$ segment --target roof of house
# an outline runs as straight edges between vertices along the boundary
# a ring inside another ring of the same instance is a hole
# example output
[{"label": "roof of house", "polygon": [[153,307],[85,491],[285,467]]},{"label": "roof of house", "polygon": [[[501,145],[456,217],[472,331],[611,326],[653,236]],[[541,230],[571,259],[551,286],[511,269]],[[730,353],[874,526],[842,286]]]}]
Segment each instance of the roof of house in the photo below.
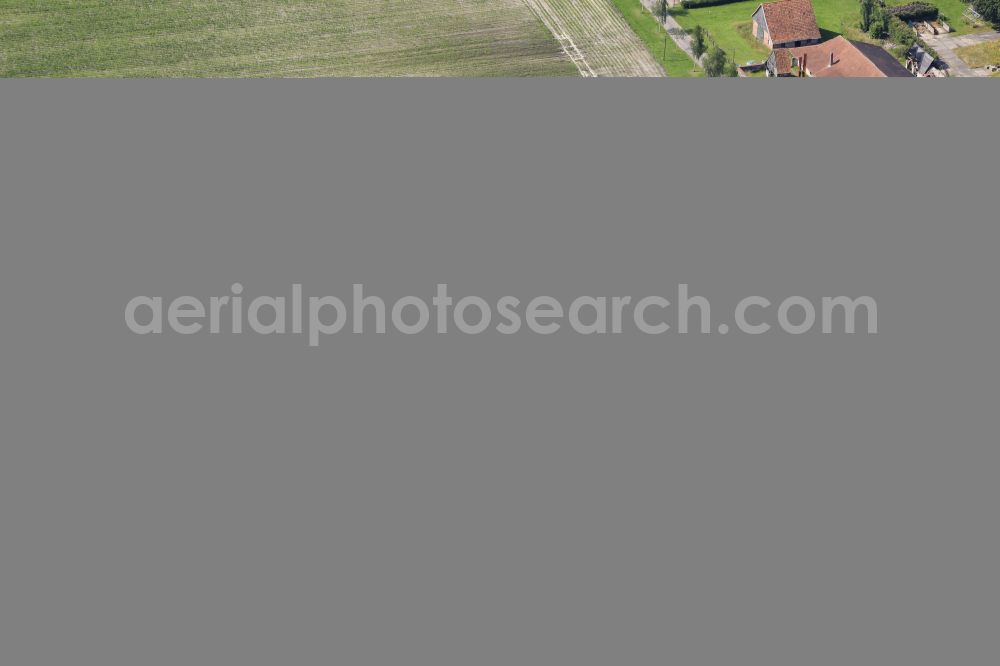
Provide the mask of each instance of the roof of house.
[{"label": "roof of house", "polygon": [[771,56],[773,59],[776,75],[780,76],[792,74],[792,54],[790,50],[785,48],[773,49]]},{"label": "roof of house", "polygon": [[[911,73],[904,67],[889,53],[878,45],[850,41],[840,35],[821,44],[778,50],[786,52],[801,62],[804,55],[807,59],[806,68],[812,76],[825,78],[870,77],[912,77]],[[785,61],[790,74],[791,58],[776,52],[776,65],[780,67]]]},{"label": "roof of house", "polygon": [[918,44],[914,44],[908,52],[908,56],[915,61],[920,74],[926,74],[931,68],[935,62],[935,58],[922,49]]},{"label": "roof of house", "polygon": [[811,0],[779,0],[762,4],[765,19],[772,43],[779,44],[790,42],[821,39],[821,35],[814,12]]}]

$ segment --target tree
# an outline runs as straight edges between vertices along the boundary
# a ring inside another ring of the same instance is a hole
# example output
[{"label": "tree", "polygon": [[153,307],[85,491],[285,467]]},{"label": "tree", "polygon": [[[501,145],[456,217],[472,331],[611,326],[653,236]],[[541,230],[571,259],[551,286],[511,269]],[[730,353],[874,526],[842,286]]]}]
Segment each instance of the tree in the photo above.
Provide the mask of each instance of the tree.
[{"label": "tree", "polygon": [[870,25],[867,33],[873,38],[878,39],[885,39],[889,33],[889,15],[886,11],[882,2],[876,2],[872,12]]},{"label": "tree", "polygon": [[703,65],[706,75],[710,77],[718,77],[723,75],[727,62],[726,55],[717,45],[708,51]]},{"label": "tree", "polygon": [[669,15],[669,7],[668,0],[657,0],[654,4],[654,14],[657,16],[661,23],[665,23],[667,18]]},{"label": "tree", "polygon": [[[666,21],[669,14],[669,9],[668,0],[656,0],[653,9],[654,13],[658,18],[661,23],[663,23],[666,29]],[[663,59],[666,60],[667,54],[667,45],[668,35],[665,29],[664,32]]]},{"label": "tree", "polygon": [[737,66],[733,60],[727,60],[723,68],[722,76],[731,78],[739,76]]},{"label": "tree", "polygon": [[696,60],[700,60],[701,56],[706,52],[705,37],[703,28],[699,25],[695,25],[691,32],[691,48]]},{"label": "tree", "polygon": [[973,5],[978,13],[986,20],[995,25],[1000,24],[1000,0],[973,0]]},{"label": "tree", "polygon": [[860,28],[863,32],[868,33],[871,27],[873,13],[876,4],[878,0],[860,0]]},{"label": "tree", "polygon": [[905,54],[917,40],[917,34],[909,25],[898,18],[894,16],[889,23],[889,39]]}]

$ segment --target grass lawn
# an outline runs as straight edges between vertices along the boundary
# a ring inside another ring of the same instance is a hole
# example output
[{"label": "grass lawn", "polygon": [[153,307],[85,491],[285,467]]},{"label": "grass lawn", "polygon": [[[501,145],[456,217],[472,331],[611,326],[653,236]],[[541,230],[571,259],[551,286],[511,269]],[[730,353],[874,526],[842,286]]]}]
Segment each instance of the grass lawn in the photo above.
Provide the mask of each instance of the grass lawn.
[{"label": "grass lawn", "polygon": [[672,11],[673,16],[688,33],[699,23],[728,55],[733,57],[739,66],[749,61],[760,61],[766,59],[771,50],[750,36],[751,16],[759,4],[759,0],[746,0],[738,3],[689,10],[678,7]]},{"label": "grass lawn", "polygon": [[578,76],[577,69],[565,56],[556,40],[523,0],[238,0],[0,0],[0,76],[201,77],[447,75],[470,76]]},{"label": "grass lawn", "polygon": [[[644,8],[639,0],[612,0],[621,12],[632,29],[640,38],[656,59],[664,67],[669,77],[701,77],[705,74],[693,61],[668,35],[658,20]],[[666,52],[663,51],[666,44]]]},{"label": "grass lawn", "polygon": [[[751,60],[761,60],[767,57],[769,50],[750,35],[751,17],[761,0],[746,0],[732,4],[687,10],[679,7],[673,10],[673,15],[688,32],[697,24],[702,25],[727,54],[733,55],[739,65]],[[813,0],[813,6],[824,40],[844,32],[848,38],[857,39],[855,32],[859,14],[859,0]],[[974,29],[960,19],[967,5],[961,0],[924,0],[939,7],[942,16],[958,35],[989,28]],[[906,0],[888,0],[890,5],[905,4]]]},{"label": "grass lawn", "polygon": [[1000,65],[1000,40],[954,49],[956,54],[971,67],[976,68],[984,67],[990,65]]}]

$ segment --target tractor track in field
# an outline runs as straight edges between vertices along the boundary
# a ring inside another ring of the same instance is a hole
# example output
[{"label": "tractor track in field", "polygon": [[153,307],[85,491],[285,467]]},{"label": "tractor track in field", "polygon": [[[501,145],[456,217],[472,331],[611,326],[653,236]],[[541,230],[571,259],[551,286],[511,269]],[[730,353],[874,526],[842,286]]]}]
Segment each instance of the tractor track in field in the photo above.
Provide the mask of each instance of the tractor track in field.
[{"label": "tractor track in field", "polygon": [[610,0],[524,0],[558,41],[569,59],[576,65],[581,77],[663,77],[665,73]]}]

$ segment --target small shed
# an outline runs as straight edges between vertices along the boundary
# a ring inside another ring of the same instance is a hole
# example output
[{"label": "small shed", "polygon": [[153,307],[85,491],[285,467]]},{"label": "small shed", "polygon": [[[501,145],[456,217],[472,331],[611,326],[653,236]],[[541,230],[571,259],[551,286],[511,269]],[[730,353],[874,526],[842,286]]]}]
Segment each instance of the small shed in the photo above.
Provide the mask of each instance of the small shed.
[{"label": "small shed", "polygon": [[922,77],[926,77],[933,68],[935,63],[935,58],[928,53],[918,44],[914,44],[907,53],[907,58],[908,68],[915,76]]}]

